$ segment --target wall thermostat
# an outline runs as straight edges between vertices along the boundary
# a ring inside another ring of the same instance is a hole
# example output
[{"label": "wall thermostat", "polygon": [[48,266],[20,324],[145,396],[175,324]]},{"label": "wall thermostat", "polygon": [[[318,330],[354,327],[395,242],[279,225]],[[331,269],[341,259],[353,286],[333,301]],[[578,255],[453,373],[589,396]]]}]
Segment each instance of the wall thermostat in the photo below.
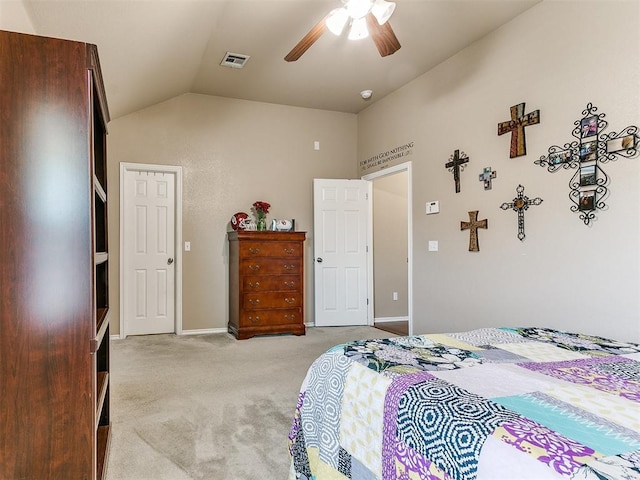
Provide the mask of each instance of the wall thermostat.
[{"label": "wall thermostat", "polygon": [[426,203],[426,213],[427,215],[439,213],[439,201],[432,201]]}]

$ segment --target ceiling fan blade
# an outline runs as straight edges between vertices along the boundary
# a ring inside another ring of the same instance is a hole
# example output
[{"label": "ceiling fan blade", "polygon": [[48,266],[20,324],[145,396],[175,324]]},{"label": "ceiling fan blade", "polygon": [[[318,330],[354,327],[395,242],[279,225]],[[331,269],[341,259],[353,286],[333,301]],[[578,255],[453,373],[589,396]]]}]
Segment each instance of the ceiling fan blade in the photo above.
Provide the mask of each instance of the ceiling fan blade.
[{"label": "ceiling fan blade", "polygon": [[298,43],[284,58],[288,62],[296,61],[319,39],[326,29],[326,17],[325,17],[313,27]]},{"label": "ceiling fan blade", "polygon": [[388,21],[381,25],[378,22],[373,14],[369,13],[366,17],[368,31],[381,56],[384,57],[392,54],[401,48],[401,46],[391,26]]}]

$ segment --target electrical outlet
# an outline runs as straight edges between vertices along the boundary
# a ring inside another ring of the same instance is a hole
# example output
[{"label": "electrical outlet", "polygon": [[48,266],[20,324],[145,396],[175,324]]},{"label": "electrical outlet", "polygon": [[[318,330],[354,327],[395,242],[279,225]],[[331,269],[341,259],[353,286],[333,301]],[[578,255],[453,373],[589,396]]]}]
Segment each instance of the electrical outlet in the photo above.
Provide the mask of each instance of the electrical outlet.
[{"label": "electrical outlet", "polygon": [[184,249],[185,251],[189,251],[191,250],[191,246],[190,241],[189,243],[188,241],[184,243]]},{"label": "electrical outlet", "polygon": [[398,299],[398,292],[393,292],[392,296],[394,301],[397,301]]},{"label": "electrical outlet", "polygon": [[438,251],[439,247],[438,241],[436,240],[434,241],[429,241],[428,244],[428,251],[432,252],[437,251]]}]

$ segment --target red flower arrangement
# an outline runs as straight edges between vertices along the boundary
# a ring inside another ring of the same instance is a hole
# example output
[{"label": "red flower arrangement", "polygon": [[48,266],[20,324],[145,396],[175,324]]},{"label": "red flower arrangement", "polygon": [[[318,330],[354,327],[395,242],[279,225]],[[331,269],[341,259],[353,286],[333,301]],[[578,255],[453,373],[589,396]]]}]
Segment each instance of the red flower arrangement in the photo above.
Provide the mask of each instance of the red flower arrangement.
[{"label": "red flower arrangement", "polygon": [[262,201],[257,201],[253,203],[253,209],[255,213],[256,217],[256,222],[257,230],[262,231],[266,230],[266,215],[268,212],[271,205],[269,203]]},{"label": "red flower arrangement", "polygon": [[269,203],[262,201],[257,201],[253,203],[253,208],[255,212],[258,217],[263,216],[267,214],[271,206]]}]

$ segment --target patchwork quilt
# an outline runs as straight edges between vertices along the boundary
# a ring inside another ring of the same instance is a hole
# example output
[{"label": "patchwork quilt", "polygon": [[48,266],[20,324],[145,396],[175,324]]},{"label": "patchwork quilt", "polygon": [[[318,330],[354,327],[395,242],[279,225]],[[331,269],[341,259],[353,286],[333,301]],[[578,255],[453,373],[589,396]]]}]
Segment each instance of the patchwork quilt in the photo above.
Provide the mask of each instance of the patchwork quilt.
[{"label": "patchwork quilt", "polygon": [[289,437],[291,461],[289,480],[389,480],[444,479],[449,480],[640,479],[640,345],[544,328],[486,328],[466,332],[356,341],[334,347],[313,362],[302,385]]}]

